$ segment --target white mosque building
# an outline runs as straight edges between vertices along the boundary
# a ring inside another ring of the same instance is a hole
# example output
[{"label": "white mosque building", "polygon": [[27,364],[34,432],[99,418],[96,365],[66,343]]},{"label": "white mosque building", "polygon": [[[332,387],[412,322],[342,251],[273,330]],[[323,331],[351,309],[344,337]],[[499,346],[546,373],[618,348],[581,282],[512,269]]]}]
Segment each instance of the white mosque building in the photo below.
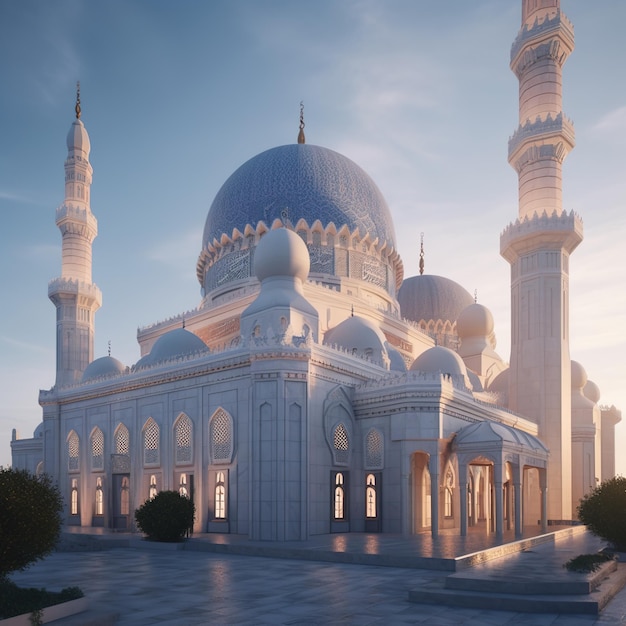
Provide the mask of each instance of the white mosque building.
[{"label": "white mosque building", "polygon": [[519,212],[502,232],[500,253],[511,265],[511,364],[497,355],[492,315],[461,286],[446,278],[423,274],[405,279],[389,207],[373,180],[346,156],[305,142],[302,120],[297,143],[269,149],[245,162],[220,188],[208,213],[196,270],[203,298],[195,310],[137,331],[142,356],[136,364],[124,364],[109,355],[94,359],[94,319],[102,294],[92,280],[92,246],[98,223],[90,207],[90,143],[77,98],[76,117],[68,135],[64,202],[55,213],[62,236],[62,275],[49,283],[49,296],[57,310],[57,370],[55,386],[39,394],[44,417],[31,439],[12,438],[13,466],[53,476],[65,496],[67,525],[132,529],[134,509],[161,490],[178,490],[196,502],[195,532],[235,533],[256,540],[299,540],[331,532],[461,533],[480,526],[495,534],[574,517],[577,500],[599,481],[613,476],[615,468],[614,426],[622,418],[617,408],[599,408],[599,389],[569,355],[568,258],[584,237],[581,218],[562,209],[561,166],[574,144],[574,129],[562,111],[562,67],[574,47],[573,29],[556,0],[522,0],[522,26],[511,50],[511,67],[519,79],[519,125],[509,142],[509,161],[519,174]]}]

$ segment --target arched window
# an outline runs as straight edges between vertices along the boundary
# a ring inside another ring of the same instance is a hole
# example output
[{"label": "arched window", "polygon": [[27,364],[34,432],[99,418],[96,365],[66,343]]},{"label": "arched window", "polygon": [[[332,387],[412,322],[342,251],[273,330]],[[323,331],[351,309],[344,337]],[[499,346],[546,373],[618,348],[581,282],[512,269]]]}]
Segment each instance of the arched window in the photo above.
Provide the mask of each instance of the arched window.
[{"label": "arched window", "polygon": [[366,517],[371,519],[377,517],[377,504],[376,481],[374,474],[368,474],[366,481]]},{"label": "arched window", "polygon": [[68,461],[68,471],[79,471],[79,453],[80,443],[79,438],[76,432],[73,429],[69,434],[67,439]]},{"label": "arched window", "polygon": [[157,481],[156,475],[151,475],[150,477],[149,490],[149,499],[153,499],[157,494],[158,492]]},{"label": "arched window", "polygon": [[179,492],[180,496],[189,498],[189,492],[187,484],[187,475],[183,472],[180,477],[179,488]]},{"label": "arched window", "polygon": [[215,413],[212,417],[209,426],[212,463],[216,464],[221,463],[230,463],[232,458],[233,450],[232,419],[226,411],[220,408]]},{"label": "arched window", "polygon": [[342,472],[337,472],[335,476],[334,501],[334,520],[341,520],[345,519],[345,497],[344,476]]},{"label": "arched window", "polygon": [[103,487],[102,478],[98,477],[96,480],[95,505],[95,515],[100,516],[104,515],[104,502]]},{"label": "arched window", "polygon": [[383,469],[383,435],[376,429],[370,429],[367,434],[365,444],[365,465],[366,469]]},{"label": "arched window", "polygon": [[186,414],[181,414],[177,420],[175,426],[175,440],[176,450],[175,454],[176,464],[188,464],[192,463],[192,441],[193,425],[191,420]]},{"label": "arched window", "polygon": [[449,464],[445,476],[444,501],[444,517],[453,517],[453,490],[455,479],[453,470]]},{"label": "arched window", "polygon": [[129,433],[128,429],[124,424],[120,424],[115,432],[115,453],[119,455],[128,455],[130,446],[129,443]]},{"label": "arched window", "polygon": [[104,436],[102,430],[98,427],[94,429],[91,438],[92,470],[101,471],[104,469]]},{"label": "arched window", "polygon": [[129,486],[129,480],[127,477],[123,477],[122,480],[120,492],[120,515],[129,515],[130,509]]},{"label": "arched window", "polygon": [[144,466],[151,466],[158,465],[160,461],[160,436],[159,427],[155,421],[151,418],[149,418],[146,423],[143,430],[144,448]]},{"label": "arched window", "polygon": [[344,464],[348,462],[349,458],[349,444],[348,433],[344,425],[340,423],[335,429],[333,435],[333,441],[335,461],[337,463]]},{"label": "arched window", "polygon": [[79,503],[78,480],[76,479],[72,479],[71,484],[70,509],[71,515],[78,515],[79,511]]},{"label": "arched window", "polygon": [[41,461],[37,464],[36,471],[36,476],[39,477],[44,473],[44,465],[43,461]]},{"label": "arched window", "polygon": [[225,476],[224,472],[218,472],[216,476],[215,497],[215,519],[226,519],[226,491]]}]

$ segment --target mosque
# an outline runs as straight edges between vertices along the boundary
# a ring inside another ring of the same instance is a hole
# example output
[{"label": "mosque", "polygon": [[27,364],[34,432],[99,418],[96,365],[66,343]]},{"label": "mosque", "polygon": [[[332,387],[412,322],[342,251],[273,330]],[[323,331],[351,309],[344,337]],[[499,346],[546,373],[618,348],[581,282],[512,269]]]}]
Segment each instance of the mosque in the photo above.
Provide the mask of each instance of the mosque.
[{"label": "mosque", "polygon": [[196,502],[195,532],[235,533],[255,540],[286,541],[335,532],[431,533],[454,532],[465,535],[475,526],[496,533],[573,519],[579,498],[615,471],[615,427],[622,413],[598,406],[599,390],[569,353],[569,257],[584,237],[581,217],[562,208],[561,166],[574,144],[574,128],[562,111],[562,67],[574,47],[573,26],[560,10],[560,0],[522,0],[522,25],[511,49],[511,67],[519,80],[519,126],[509,141],[509,161],[519,175],[519,212],[501,234],[500,253],[511,265],[511,351],[509,364],[497,354],[492,314],[460,285],[446,278],[423,274],[405,279],[390,210],[373,180],[348,157],[306,142],[302,115],[297,143],[274,148],[252,157],[231,175],[215,196],[206,220],[196,271],[203,298],[196,309],[138,330],[141,359],[126,365],[109,355],[94,358],[94,319],[102,294],[92,280],[92,246],[98,223],[90,207],[90,143],[77,96],[76,117],[68,134],[64,201],[55,214],[62,236],[62,275],[50,282],[48,292],[57,316],[56,385],[38,395],[44,418],[31,439],[12,438],[13,466],[53,476],[65,497],[67,525],[132,529],[134,509],[161,490],[178,490]]}]

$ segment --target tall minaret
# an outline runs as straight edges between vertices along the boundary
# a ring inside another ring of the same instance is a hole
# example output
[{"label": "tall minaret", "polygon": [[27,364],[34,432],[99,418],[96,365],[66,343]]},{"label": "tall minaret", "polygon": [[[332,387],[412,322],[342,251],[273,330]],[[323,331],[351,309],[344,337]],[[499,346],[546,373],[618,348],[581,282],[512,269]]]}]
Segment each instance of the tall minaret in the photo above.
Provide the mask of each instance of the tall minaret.
[{"label": "tall minaret", "polygon": [[90,190],[93,170],[89,162],[90,145],[89,136],[81,120],[80,93],[78,85],[75,110],[76,118],[67,136],[68,155],[65,164],[65,201],[56,211],[56,223],[62,233],[62,261],[61,276],[49,282],[48,295],[57,308],[57,346],[56,385],[61,386],[78,382],[86,366],[93,360],[94,346],[94,316],[101,304],[101,291],[92,281],[92,243],[97,234],[97,221],[90,209]]},{"label": "tall minaret", "polygon": [[511,67],[519,80],[519,127],[509,141],[509,161],[519,176],[519,215],[517,221],[506,228],[501,235],[501,253],[511,265],[511,345],[509,407],[537,422],[540,437],[549,448],[550,456],[547,478],[548,519],[572,519],[571,470],[571,372],[569,348],[569,256],[582,240],[582,222],[576,214],[562,211],[562,162],[574,145],[573,125],[562,113],[562,67],[574,47],[573,26],[560,10],[560,0],[522,0],[522,27],[511,49]]}]

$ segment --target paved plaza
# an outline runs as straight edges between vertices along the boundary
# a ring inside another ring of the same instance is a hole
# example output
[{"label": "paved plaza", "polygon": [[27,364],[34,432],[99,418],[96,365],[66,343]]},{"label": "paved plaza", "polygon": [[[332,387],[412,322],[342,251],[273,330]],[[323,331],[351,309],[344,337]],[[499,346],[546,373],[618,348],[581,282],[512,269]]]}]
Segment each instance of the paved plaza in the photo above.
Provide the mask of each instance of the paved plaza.
[{"label": "paved plaza", "polygon": [[[358,624],[498,625],[503,624],[563,625],[626,624],[626,589],[622,590],[598,616],[539,614],[455,608],[407,602],[409,591],[431,583],[450,572],[402,567],[393,567],[216,553],[195,548],[177,551],[176,546],[133,541],[132,547],[103,549],[99,551],[58,552],[13,577],[19,585],[58,588],[79,585],[90,600],[90,610],[86,613],[54,624],[79,625],[114,623],[122,625],[273,624],[295,625]],[[535,559],[530,566],[521,566],[508,556],[491,564],[507,576],[505,564],[508,558],[515,575],[533,579],[550,569],[561,576],[564,545],[547,544],[533,548]],[[370,536],[357,537],[346,535],[347,547],[355,553],[372,550]],[[385,539],[380,546],[399,553],[403,545],[399,540]],[[337,542],[341,545],[341,538],[334,537],[321,540]],[[411,541],[406,541],[405,552],[413,548]],[[206,540],[199,536],[198,544]]]}]

